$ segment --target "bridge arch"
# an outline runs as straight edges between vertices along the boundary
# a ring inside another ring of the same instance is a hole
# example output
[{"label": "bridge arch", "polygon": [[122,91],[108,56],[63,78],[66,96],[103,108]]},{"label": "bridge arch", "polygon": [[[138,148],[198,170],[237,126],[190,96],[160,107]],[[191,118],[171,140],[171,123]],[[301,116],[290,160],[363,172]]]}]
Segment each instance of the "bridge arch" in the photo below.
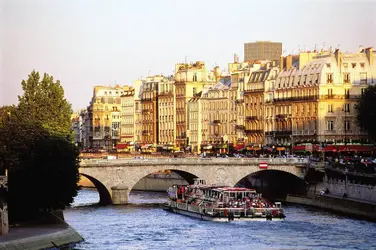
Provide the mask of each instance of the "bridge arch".
[{"label": "bridge arch", "polygon": [[275,169],[273,170],[261,170],[254,172],[250,173],[237,182],[234,186],[239,186],[256,189],[258,192],[263,193],[264,196],[271,198],[284,199],[287,194],[304,194],[307,187],[305,180],[290,172]]},{"label": "bridge arch", "polygon": [[[133,187],[142,179],[150,174],[154,173],[158,171],[164,171],[168,170],[177,174],[187,181],[189,184],[193,184],[195,178],[202,178],[202,175],[196,171],[188,171],[180,166],[176,165],[177,166],[171,166],[167,165],[165,166],[161,166],[158,168],[153,167],[149,168],[147,167],[140,170],[135,174],[130,175],[126,176],[128,174],[124,173],[122,174],[121,179],[122,180],[120,184],[127,185],[129,189],[128,194],[132,191]],[[117,169],[119,169],[119,171],[121,171],[121,167]]]},{"label": "bridge arch", "polygon": [[93,183],[97,190],[99,194],[99,199],[100,197],[99,204],[102,205],[107,205],[112,204],[111,194],[110,193],[108,188],[100,181],[92,176],[83,173],[79,174],[85,177]]}]

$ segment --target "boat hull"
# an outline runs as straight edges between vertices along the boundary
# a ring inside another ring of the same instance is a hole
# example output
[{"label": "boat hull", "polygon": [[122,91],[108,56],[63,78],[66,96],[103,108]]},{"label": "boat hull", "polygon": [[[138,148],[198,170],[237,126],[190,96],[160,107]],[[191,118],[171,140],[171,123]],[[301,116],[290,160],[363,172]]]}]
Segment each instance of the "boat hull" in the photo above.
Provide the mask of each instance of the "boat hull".
[{"label": "boat hull", "polygon": [[176,207],[169,207],[165,210],[167,210],[171,212],[179,214],[196,218],[208,221],[219,222],[240,221],[283,221],[284,219],[285,218],[281,218],[273,217],[275,218],[257,217],[236,217],[238,216],[230,217],[226,217],[222,216],[222,217],[207,215],[209,214],[205,214],[193,212],[186,210],[180,209]]}]

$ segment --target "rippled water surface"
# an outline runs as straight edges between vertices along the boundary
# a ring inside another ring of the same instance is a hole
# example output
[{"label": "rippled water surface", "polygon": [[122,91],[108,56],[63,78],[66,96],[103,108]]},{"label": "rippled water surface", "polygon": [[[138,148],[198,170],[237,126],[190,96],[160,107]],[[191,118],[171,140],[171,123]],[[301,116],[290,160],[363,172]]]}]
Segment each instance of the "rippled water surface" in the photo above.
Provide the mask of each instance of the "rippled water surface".
[{"label": "rippled water surface", "polygon": [[220,223],[205,221],[167,212],[162,209],[162,205],[167,201],[165,193],[141,192],[132,192],[129,198],[130,204],[122,206],[113,206],[101,207],[89,205],[99,200],[96,190],[82,190],[76,198],[73,207],[65,211],[65,220],[85,238],[84,242],[76,245],[76,249],[223,249],[365,249],[376,249],[376,223],[352,219],[316,209],[300,206],[285,206],[286,221],[280,222],[272,221],[262,222],[240,222]]}]

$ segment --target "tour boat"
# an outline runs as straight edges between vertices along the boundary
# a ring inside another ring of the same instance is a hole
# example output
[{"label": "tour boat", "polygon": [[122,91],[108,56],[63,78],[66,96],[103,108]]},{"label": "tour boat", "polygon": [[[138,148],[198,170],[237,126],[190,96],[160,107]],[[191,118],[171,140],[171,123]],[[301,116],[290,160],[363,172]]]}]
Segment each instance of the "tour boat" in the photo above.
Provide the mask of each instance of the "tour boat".
[{"label": "tour boat", "polygon": [[173,212],[206,220],[215,221],[253,220],[283,220],[285,216],[280,202],[270,202],[264,198],[253,189],[236,187],[232,187],[221,185],[207,185],[204,180],[195,180],[194,185],[174,185],[168,189],[168,210]]}]

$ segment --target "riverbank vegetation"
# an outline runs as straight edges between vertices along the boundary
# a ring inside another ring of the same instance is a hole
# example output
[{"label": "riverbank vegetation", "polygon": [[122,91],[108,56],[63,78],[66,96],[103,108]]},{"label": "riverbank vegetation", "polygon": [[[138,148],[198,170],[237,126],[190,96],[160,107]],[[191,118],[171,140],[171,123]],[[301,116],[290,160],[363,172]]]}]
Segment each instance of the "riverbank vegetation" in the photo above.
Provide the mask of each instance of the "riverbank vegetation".
[{"label": "riverbank vegetation", "polygon": [[42,212],[58,209],[62,209],[71,204],[79,189],[78,185],[79,177],[79,151],[72,141],[71,120],[72,111],[71,106],[64,97],[64,91],[59,81],[54,81],[52,76],[45,74],[41,79],[38,72],[32,71],[27,80],[22,81],[23,95],[19,97],[19,102],[17,106],[5,106],[0,108],[0,169],[8,172],[8,193],[7,197],[9,209],[9,215],[11,222],[33,220]]}]

